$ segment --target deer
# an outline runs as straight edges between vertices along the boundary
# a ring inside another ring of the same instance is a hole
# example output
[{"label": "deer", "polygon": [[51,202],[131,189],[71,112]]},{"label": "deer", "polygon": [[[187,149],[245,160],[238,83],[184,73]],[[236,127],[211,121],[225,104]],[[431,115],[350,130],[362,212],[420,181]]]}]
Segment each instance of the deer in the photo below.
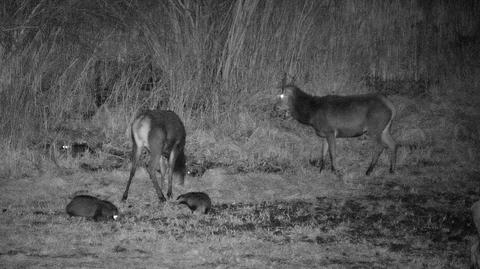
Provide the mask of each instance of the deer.
[{"label": "deer", "polygon": [[[140,157],[144,148],[148,150],[150,157],[147,167],[147,171],[152,182],[160,203],[167,201],[162,191],[165,179],[167,176],[168,182],[167,198],[172,198],[172,181],[174,176],[179,180],[179,184],[183,186],[186,172],[186,160],[184,152],[186,133],[184,124],[176,113],[170,110],[147,110],[136,116],[131,125],[132,150],[131,155],[131,160],[132,164],[127,185],[122,197],[122,201],[126,201],[131,183],[136,171]],[[161,185],[158,184],[156,173],[158,169],[161,177]]]},{"label": "deer", "polygon": [[349,138],[361,136],[366,133],[374,141],[375,147],[372,154],[372,159],[368,168],[365,173],[368,177],[373,170],[377,162],[379,157],[386,147],[390,150],[390,173],[394,173],[396,162],[396,158],[397,144],[391,135],[391,127],[396,111],[392,102],[384,96],[380,94],[367,94],[343,96],[337,95],[315,96],[309,94],[303,91],[293,83],[286,84],[286,73],[281,84],[281,92],[278,96],[280,100],[280,108],[287,111],[293,118],[302,124],[313,127],[317,136],[323,138],[322,151],[322,157],[320,163],[320,174],[324,168],[326,155],[328,151],[330,157],[331,167],[331,171],[336,174],[341,175],[341,172],[337,170],[336,160],[336,138]]}]

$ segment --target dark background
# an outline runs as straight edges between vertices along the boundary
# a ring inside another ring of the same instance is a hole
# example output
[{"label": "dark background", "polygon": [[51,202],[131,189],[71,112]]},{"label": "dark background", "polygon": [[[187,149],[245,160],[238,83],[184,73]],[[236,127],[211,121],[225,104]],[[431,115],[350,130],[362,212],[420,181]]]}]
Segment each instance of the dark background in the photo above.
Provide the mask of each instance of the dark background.
[{"label": "dark background", "polygon": [[[75,0],[63,1],[3,0],[0,5],[0,128],[5,150],[17,152],[62,140],[73,142],[88,140],[92,147],[108,144],[121,149],[129,148],[128,124],[139,108],[160,108],[175,110],[186,123],[188,135],[207,130],[218,136],[243,142],[260,128],[276,128],[278,120],[272,112],[279,82],[285,72],[304,90],[314,95],[378,92],[390,96],[399,111],[394,128],[394,136],[411,151],[400,152],[400,163],[412,162],[437,163],[447,160],[471,165],[478,157],[479,127],[479,85],[480,3],[476,1],[427,1],[423,0],[351,1],[138,1],[116,0],[109,1]],[[252,147],[249,163],[271,158],[283,158]],[[187,141],[195,158],[199,157],[203,144],[193,146]],[[293,155],[284,157],[286,163],[296,161]],[[219,159],[220,152],[206,158]],[[306,130],[304,140],[313,135]],[[266,141],[260,134],[259,141]],[[238,160],[242,157],[227,156]]]}]

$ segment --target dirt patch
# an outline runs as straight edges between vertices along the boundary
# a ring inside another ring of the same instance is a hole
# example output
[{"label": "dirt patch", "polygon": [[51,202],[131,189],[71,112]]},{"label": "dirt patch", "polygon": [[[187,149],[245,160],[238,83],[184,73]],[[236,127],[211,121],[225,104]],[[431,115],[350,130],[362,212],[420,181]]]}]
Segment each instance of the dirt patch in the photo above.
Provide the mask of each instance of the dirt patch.
[{"label": "dirt patch", "polygon": [[[467,204],[474,202],[459,195],[440,193],[428,195],[410,194],[387,196],[373,196],[369,195],[352,200],[334,200],[327,198],[318,198],[315,208],[315,218],[327,230],[341,224],[346,225],[353,239],[374,241],[378,238],[396,240],[401,240],[410,236],[422,237],[436,243],[452,241],[462,241],[465,236],[475,232]],[[444,200],[446,204],[433,205],[432,201],[439,201]],[[401,249],[402,244],[397,244],[393,248]],[[452,205],[464,204],[464,206],[453,207]]]},{"label": "dirt patch", "polygon": [[187,172],[190,176],[195,177],[200,177],[204,175],[207,170],[212,169],[216,169],[221,168],[227,170],[231,174],[265,173],[280,173],[290,171],[294,171],[294,167],[290,163],[281,161],[276,158],[268,157],[270,158],[262,158],[252,163],[245,160],[244,161],[228,162],[230,163],[212,161],[199,159],[200,160],[196,160],[191,157],[187,159]]},{"label": "dirt patch", "polygon": [[[122,262],[131,262],[132,268],[159,264],[170,267],[180,264],[184,267],[211,266],[240,267],[249,264],[253,267],[298,267],[313,268],[318,266],[380,268],[404,267],[409,268],[464,268],[468,265],[470,240],[475,233],[469,210],[471,204],[479,198],[478,173],[440,173],[437,167],[399,171],[398,175],[384,175],[381,170],[373,177],[357,177],[353,174],[345,181],[327,173],[297,176],[258,173],[231,174],[223,168],[210,169],[201,177],[188,177],[183,187],[174,183],[174,196],[190,191],[205,191],[212,198],[213,206],[208,215],[193,214],[184,206],[176,204],[174,200],[160,205],[146,172],[141,168],[133,183],[131,196],[126,203],[119,202],[128,176],[128,171],[81,173],[63,176],[22,179],[3,183],[4,194],[0,200],[1,215],[0,236],[6,239],[0,243],[0,265],[30,265],[49,258],[62,265],[81,264],[92,267],[105,267]],[[108,223],[90,221],[80,218],[69,218],[65,212],[65,207],[72,195],[85,192],[109,200],[120,208],[120,221]]]},{"label": "dirt patch", "polygon": [[[401,194],[377,196],[371,195],[360,196],[344,199],[325,197],[318,197],[315,201],[311,202],[300,200],[263,202],[259,203],[228,203],[215,205],[209,215],[199,219],[192,225],[190,221],[199,217],[193,214],[184,214],[171,218],[166,216],[154,218],[147,216],[138,216],[131,212],[127,213],[121,223],[138,223],[147,222],[157,227],[157,231],[162,234],[171,233],[174,226],[174,238],[181,239],[185,237],[203,237],[210,233],[218,235],[227,235],[242,232],[251,232],[261,234],[265,231],[272,231],[272,235],[283,238],[274,240],[287,242],[298,241],[319,244],[326,244],[339,240],[348,240],[353,243],[358,243],[366,241],[374,245],[385,247],[394,252],[411,251],[417,249],[436,249],[440,251],[453,244],[463,244],[465,237],[475,233],[468,207],[474,200],[452,193],[435,193],[433,194]],[[295,237],[291,237],[291,230],[296,227],[307,227],[311,229],[318,229],[326,234],[315,236],[302,235]],[[328,235],[328,233],[339,229],[343,230],[340,234]],[[419,247],[418,242],[425,242]]]}]

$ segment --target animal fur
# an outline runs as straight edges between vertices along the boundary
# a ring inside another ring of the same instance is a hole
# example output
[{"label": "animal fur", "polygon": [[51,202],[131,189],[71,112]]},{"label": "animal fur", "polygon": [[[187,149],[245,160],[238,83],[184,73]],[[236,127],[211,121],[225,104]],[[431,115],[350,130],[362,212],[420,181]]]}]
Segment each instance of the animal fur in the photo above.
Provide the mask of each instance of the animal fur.
[{"label": "animal fur", "polygon": [[[129,188],[136,170],[143,148],[146,148],[150,153],[150,159],[147,170],[160,202],[166,201],[162,191],[165,179],[165,177],[168,181],[167,197],[172,198],[172,181],[173,177],[178,178],[181,186],[183,185],[186,172],[186,160],[184,152],[186,134],[184,124],[175,112],[168,110],[148,110],[138,115],[133,122],[131,126],[132,148],[132,166],[126,188],[122,198],[123,201],[127,200]],[[160,168],[160,187],[157,180],[156,171]]]},{"label": "animal fur", "polygon": [[286,85],[282,87],[282,92],[279,96],[282,102],[282,109],[288,110],[292,117],[301,123],[313,127],[318,136],[325,138],[322,151],[322,160],[320,164],[320,171],[322,171],[327,151],[330,153],[331,167],[332,171],[336,171],[335,155],[336,147],[335,138],[342,138],[355,137],[367,133],[376,143],[376,149],[373,154],[371,163],[366,172],[367,176],[372,171],[385,147],[391,150],[390,162],[390,173],[394,172],[396,161],[396,154],[397,146],[390,133],[390,129],[392,121],[395,115],[395,109],[392,103],[384,96],[377,94],[372,94],[341,96],[334,95],[322,96],[313,96],[306,93],[294,85]]},{"label": "animal fur", "polygon": [[80,216],[84,217],[91,218],[96,221],[105,220],[113,220],[117,219],[118,215],[118,211],[117,207],[110,202],[105,200],[101,200],[95,197],[87,195],[79,195],[74,197],[71,201],[66,207],[66,212],[71,216]]},{"label": "animal fur", "polygon": [[179,204],[183,204],[187,205],[192,212],[196,211],[200,213],[206,214],[210,211],[211,207],[211,200],[209,196],[205,193],[203,192],[190,192],[181,195],[177,197],[177,201]]}]

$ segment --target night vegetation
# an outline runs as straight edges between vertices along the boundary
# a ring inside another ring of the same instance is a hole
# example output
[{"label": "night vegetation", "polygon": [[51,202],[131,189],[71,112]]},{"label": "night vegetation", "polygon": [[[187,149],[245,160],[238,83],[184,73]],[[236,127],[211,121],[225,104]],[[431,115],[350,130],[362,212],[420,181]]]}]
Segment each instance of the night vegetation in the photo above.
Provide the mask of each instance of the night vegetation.
[{"label": "night vegetation", "polygon": [[[80,259],[80,266],[111,266],[126,255],[125,267],[165,266],[246,267],[344,266],[391,267],[465,268],[469,263],[469,236],[475,235],[468,209],[480,196],[480,15],[480,2],[475,0],[338,1],[240,0],[109,0],[0,0],[0,184],[2,188],[0,228],[0,245],[0,264],[13,265],[32,265],[43,257],[68,260],[65,267]],[[128,176],[131,149],[130,124],[139,111],[154,108],[175,110],[185,125],[187,172],[184,186],[174,186],[176,194],[204,190],[212,199],[212,214],[197,216],[171,203],[159,207],[146,173],[139,171],[127,203],[119,206],[120,223],[71,222],[63,213],[67,201],[80,191],[118,204]],[[370,160],[370,146],[358,146],[367,139],[337,139],[337,162],[343,173],[341,180],[329,172],[318,174],[322,143],[313,131],[278,111],[276,95],[280,93],[281,79],[285,73],[310,95],[379,93],[389,97],[397,111],[390,133],[398,144],[396,175],[388,175],[388,157],[383,154],[370,178],[362,175]],[[403,239],[393,227],[398,227],[409,239]],[[106,257],[104,264],[88,263]],[[324,208],[316,197],[326,197]],[[225,251],[235,258],[222,257]],[[165,253],[177,254],[165,259]]]}]

